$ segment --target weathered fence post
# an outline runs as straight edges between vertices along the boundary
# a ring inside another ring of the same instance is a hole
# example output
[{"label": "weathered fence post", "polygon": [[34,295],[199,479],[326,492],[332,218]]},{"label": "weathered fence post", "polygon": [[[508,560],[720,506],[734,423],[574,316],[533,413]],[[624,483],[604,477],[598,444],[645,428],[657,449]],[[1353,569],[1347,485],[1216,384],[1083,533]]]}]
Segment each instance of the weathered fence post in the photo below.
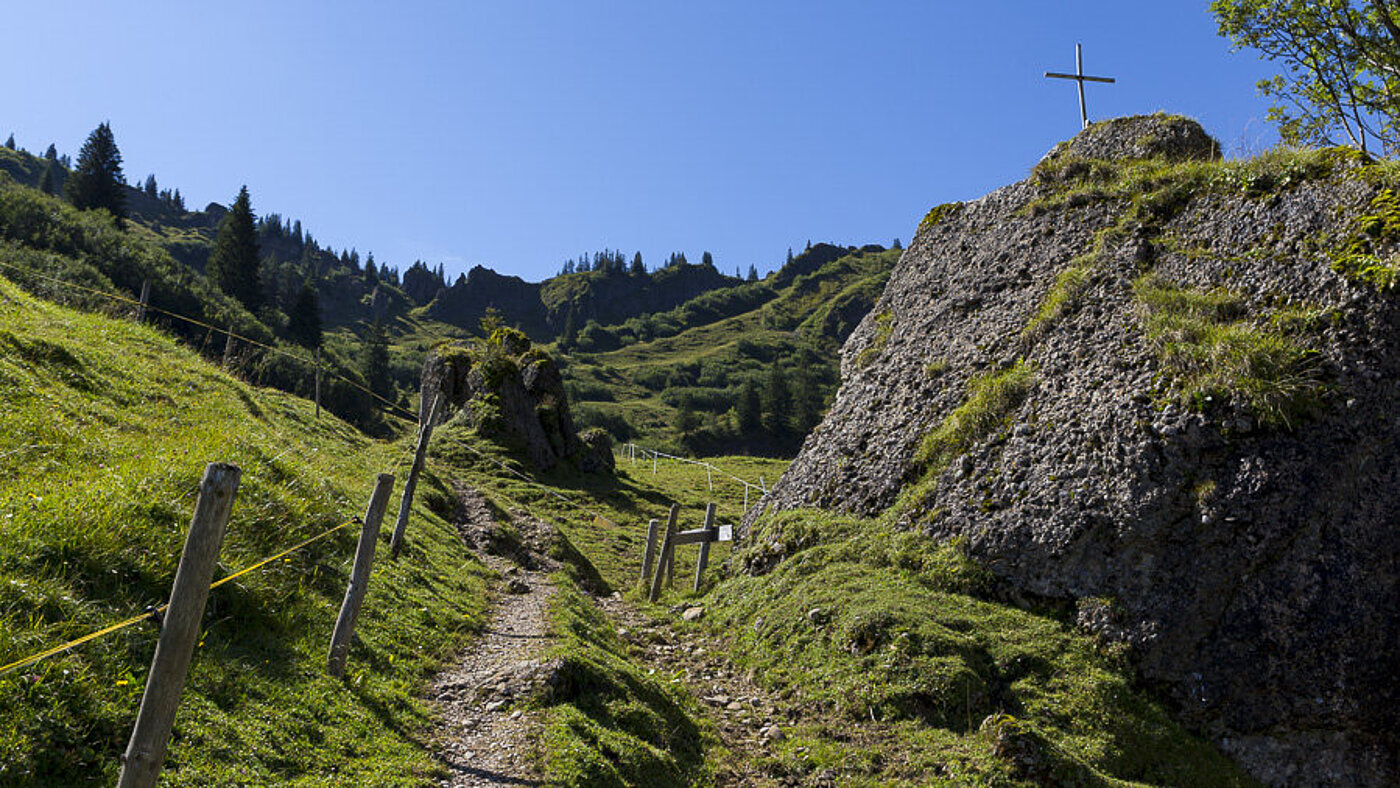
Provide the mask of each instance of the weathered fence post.
[{"label": "weathered fence post", "polygon": [[659,520],[651,519],[648,526],[641,577],[643,584],[649,582],[652,576],[656,550],[656,545],[659,529]]},{"label": "weathered fence post", "polygon": [[709,533],[714,527],[716,505],[712,502],[707,505],[703,529],[707,532],[707,539],[700,543],[699,554],[697,561],[693,590],[696,594],[700,591],[702,576],[707,563],[710,546]]},{"label": "weathered fence post", "polygon": [[366,592],[372,566],[381,521],[386,510],[394,479],[393,474],[379,474],[365,515],[350,579],[334,630],[328,660],[328,673],[336,678],[344,675],[346,660],[357,617]]},{"label": "weathered fence post", "polygon": [[418,476],[424,465],[426,451],[432,432],[441,395],[434,397],[427,419],[421,426],[413,463],[402,493],[398,515],[391,541],[391,559],[396,559],[401,549],[407,524],[409,518]]},{"label": "weathered fence post", "polygon": [[118,788],[144,788],[155,785],[163,763],[180,697],[197,640],[214,570],[238,488],[241,472],[236,465],[213,463],[206,467],[194,513],[172,587],[169,605],[163,616],[160,635],[138,714],[119,777]]},{"label": "weathered fence post", "polygon": [[143,282],[139,298],[139,302],[136,320],[139,323],[143,323],[145,319],[146,311],[149,304],[150,288],[150,278],[145,278]]},{"label": "weathered fence post", "polygon": [[227,371],[230,366],[232,359],[234,347],[234,335],[232,331],[232,325],[226,332],[226,342],[223,354],[222,368]]},{"label": "weathered fence post", "polygon": [[316,418],[319,419],[321,408],[321,379],[322,375],[321,364],[321,349],[318,345],[316,349],[315,360],[315,396]]},{"label": "weathered fence post", "polygon": [[744,482],[744,514],[747,515],[749,507],[749,489],[750,485],[746,482]]},{"label": "weathered fence post", "polygon": [[707,484],[709,492],[713,493],[712,468],[708,463],[706,463],[707,475]]},{"label": "weathered fence post", "polygon": [[655,602],[659,597],[663,580],[669,576],[669,565],[673,558],[674,550],[674,541],[680,505],[672,504],[668,517],[666,528],[656,569],[652,582],[648,598],[649,602]]},{"label": "weathered fence post", "polygon": [[659,453],[653,450],[653,474],[655,475],[657,472],[657,465]]}]

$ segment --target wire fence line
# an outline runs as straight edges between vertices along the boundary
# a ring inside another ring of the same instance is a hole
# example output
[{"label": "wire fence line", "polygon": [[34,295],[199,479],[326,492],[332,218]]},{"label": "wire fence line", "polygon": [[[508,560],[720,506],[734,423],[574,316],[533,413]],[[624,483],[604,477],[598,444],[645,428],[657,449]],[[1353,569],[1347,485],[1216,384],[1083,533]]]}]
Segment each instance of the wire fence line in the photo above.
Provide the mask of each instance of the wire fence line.
[{"label": "wire fence line", "polygon": [[714,489],[713,474],[719,474],[743,485],[744,489],[743,513],[746,517],[751,509],[750,498],[751,491],[758,492],[758,498],[753,505],[758,506],[768,491],[765,478],[761,477],[757,483],[746,480],[724,469],[704,461],[667,454],[629,442],[623,445],[623,454],[629,457],[632,463],[636,463],[638,454],[642,455],[643,463],[649,457],[653,464],[654,473],[661,458],[683,463],[704,467],[707,471],[707,485],[710,492]]},{"label": "wire fence line", "polygon": [[418,415],[381,395],[362,384],[338,372],[333,368],[322,365],[317,360],[234,332],[231,327],[219,327],[201,320],[158,307],[152,306],[132,297],[71,282],[20,266],[0,261],[0,267],[9,270],[120,303],[135,306],[146,311],[160,314],[220,334],[237,341],[311,365],[335,379],[339,380],[369,396],[397,414],[411,420],[418,420]]},{"label": "wire fence line", "polygon": [[[149,607],[142,613],[22,659],[0,666],[0,677],[7,674],[70,650],[86,643],[129,627],[146,620],[158,620],[168,608],[167,604]],[[263,567],[270,563],[306,547],[358,522],[358,518],[352,518],[276,554],[258,561],[210,584],[209,591]]]}]

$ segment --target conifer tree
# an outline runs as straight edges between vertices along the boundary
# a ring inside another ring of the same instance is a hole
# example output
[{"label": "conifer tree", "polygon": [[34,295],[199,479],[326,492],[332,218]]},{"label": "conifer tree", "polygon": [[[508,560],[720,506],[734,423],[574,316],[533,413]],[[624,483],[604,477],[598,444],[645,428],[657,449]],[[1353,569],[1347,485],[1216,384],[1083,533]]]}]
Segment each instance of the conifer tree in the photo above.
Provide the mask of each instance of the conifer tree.
[{"label": "conifer tree", "polygon": [[225,292],[239,300],[251,311],[255,312],[264,304],[263,291],[259,274],[260,256],[249,193],[245,184],[241,189],[232,207],[220,222],[214,248],[211,253],[207,269],[210,279]]},{"label": "conifer tree", "polygon": [[781,434],[787,431],[790,411],[792,406],[792,397],[786,376],[776,359],[769,372],[763,405],[765,427],[774,434]]},{"label": "conifer tree", "polygon": [[696,413],[692,397],[688,394],[682,394],[677,405],[677,410],[673,426],[680,435],[684,437],[695,431],[700,425],[700,420]]},{"label": "conifer tree", "polygon": [[12,132],[5,142],[5,147],[11,150],[16,150],[16,141]]},{"label": "conifer tree", "polygon": [[634,255],[631,263],[630,272],[633,275],[640,276],[646,274],[646,268],[640,251],[637,251]]},{"label": "conifer tree", "polygon": [[753,432],[761,426],[762,412],[762,405],[758,387],[753,378],[746,378],[742,387],[736,410],[738,425],[741,431],[745,433]]},{"label": "conifer tree", "polygon": [[891,248],[895,250],[902,250],[903,248],[902,243],[900,238],[896,237],[893,241]]},{"label": "conifer tree", "polygon": [[158,198],[158,187],[155,175],[150,173],[143,183],[143,190],[150,198]]},{"label": "conifer tree", "polygon": [[45,151],[44,158],[49,161],[54,162],[58,160],[58,155],[55,144],[51,143]]},{"label": "conifer tree", "polygon": [[704,251],[702,254],[702,265],[707,267],[714,268],[715,266],[714,260],[712,254],[708,251]]},{"label": "conifer tree", "polygon": [[289,338],[298,344],[313,350],[322,345],[322,322],[320,313],[318,293],[311,281],[307,280],[302,286],[289,313],[288,332]]},{"label": "conifer tree", "polygon": [[757,282],[759,279],[758,273],[755,264],[750,264],[747,276],[747,282]]},{"label": "conifer tree", "polygon": [[390,398],[393,393],[393,384],[389,366],[388,338],[387,333],[382,323],[377,320],[369,327],[364,340],[364,351],[362,372],[369,390],[382,397]]},{"label": "conifer tree", "polygon": [[121,166],[122,159],[109,124],[105,122],[91,133],[80,150],[77,164],[65,184],[65,193],[70,202],[80,209],[103,208],[112,213],[120,226],[126,215],[124,190],[125,182]]},{"label": "conifer tree", "polygon": [[53,170],[54,164],[51,162],[46,162],[41,174],[38,184],[38,188],[45,193],[50,194],[57,194],[58,190],[56,181],[54,177]]}]

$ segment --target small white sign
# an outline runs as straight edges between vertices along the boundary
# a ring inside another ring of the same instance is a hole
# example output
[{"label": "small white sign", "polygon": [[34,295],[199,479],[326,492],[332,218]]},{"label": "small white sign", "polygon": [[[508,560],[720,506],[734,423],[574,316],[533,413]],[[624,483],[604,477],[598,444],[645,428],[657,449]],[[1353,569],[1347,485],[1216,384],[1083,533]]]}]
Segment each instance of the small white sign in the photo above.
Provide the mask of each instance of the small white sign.
[{"label": "small white sign", "polygon": [[717,541],[733,541],[733,525],[721,525],[718,529]]}]

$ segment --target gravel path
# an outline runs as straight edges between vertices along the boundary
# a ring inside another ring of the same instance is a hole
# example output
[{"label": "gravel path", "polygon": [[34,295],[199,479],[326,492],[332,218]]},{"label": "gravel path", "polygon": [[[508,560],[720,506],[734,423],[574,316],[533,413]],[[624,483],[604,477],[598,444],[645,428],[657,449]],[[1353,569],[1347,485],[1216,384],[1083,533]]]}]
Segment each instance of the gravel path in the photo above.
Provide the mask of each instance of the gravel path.
[{"label": "gravel path", "polygon": [[[544,656],[549,643],[547,623],[548,603],[555,590],[547,575],[550,567],[534,565],[539,571],[530,571],[495,555],[482,555],[486,563],[506,579],[504,593],[497,599],[492,621],[455,664],[435,678],[429,694],[442,719],[437,734],[439,757],[451,774],[439,786],[533,786],[542,784],[534,764],[538,722],[533,714],[517,708],[538,682],[546,680],[552,671]],[[459,489],[459,528],[467,541],[476,542],[495,525],[487,505],[473,490]]]}]

